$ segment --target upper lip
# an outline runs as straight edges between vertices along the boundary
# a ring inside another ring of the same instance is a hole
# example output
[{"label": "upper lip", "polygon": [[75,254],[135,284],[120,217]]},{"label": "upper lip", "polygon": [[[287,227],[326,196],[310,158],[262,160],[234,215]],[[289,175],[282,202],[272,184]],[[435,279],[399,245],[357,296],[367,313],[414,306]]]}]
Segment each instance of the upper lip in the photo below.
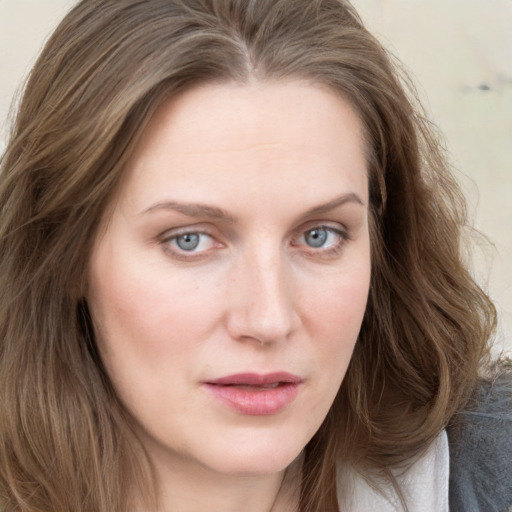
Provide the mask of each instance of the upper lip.
[{"label": "upper lip", "polygon": [[274,372],[272,373],[259,374],[257,373],[240,373],[226,376],[216,379],[207,381],[206,384],[223,385],[238,385],[261,386],[282,383],[299,384],[303,381],[301,378],[293,374],[286,372]]}]

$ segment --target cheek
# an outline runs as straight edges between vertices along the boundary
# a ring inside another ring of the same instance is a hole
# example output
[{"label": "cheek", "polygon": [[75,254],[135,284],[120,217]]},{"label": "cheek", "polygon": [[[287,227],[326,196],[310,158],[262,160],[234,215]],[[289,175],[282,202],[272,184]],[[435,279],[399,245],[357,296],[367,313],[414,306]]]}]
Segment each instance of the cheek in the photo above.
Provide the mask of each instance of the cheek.
[{"label": "cheek", "polygon": [[185,385],[191,378],[190,360],[196,358],[198,341],[203,335],[197,317],[197,307],[189,296],[195,294],[189,289],[189,294],[175,292],[180,282],[174,283],[162,278],[162,272],[128,260],[107,259],[113,271],[102,271],[100,266],[91,275],[91,292],[90,299],[91,312],[97,332],[97,345],[104,365],[118,396],[135,418],[150,425],[163,416],[162,399],[167,397],[167,414],[171,415],[176,412],[174,406],[183,408],[187,403]]},{"label": "cheek", "polygon": [[161,347],[166,334],[161,323],[157,319],[161,314],[162,306],[166,301],[159,288],[154,286],[155,278],[147,267],[139,263],[133,248],[124,245],[124,240],[112,235],[102,240],[93,253],[90,264],[90,285],[88,300],[95,328],[98,348],[106,368],[111,378],[115,382],[123,378],[126,373],[123,368],[127,369],[134,376],[141,372],[142,365],[136,363],[143,361],[152,369],[162,355]]},{"label": "cheek", "polygon": [[360,262],[347,271],[331,276],[321,284],[304,304],[307,311],[302,315],[306,329],[312,342],[312,348],[316,361],[315,367],[321,369],[323,384],[333,399],[343,379],[357,341],[363,318],[365,313],[369,289],[370,273],[370,267],[369,258],[362,258]]},{"label": "cheek", "polygon": [[[97,333],[98,348],[111,377],[115,379],[123,368],[130,368],[130,374],[139,374],[145,371],[153,375],[184,364],[192,352],[199,349],[218,319],[218,300],[213,292],[217,289],[203,280],[189,278],[185,272],[171,272],[160,264],[148,264],[148,257],[142,258],[132,251],[128,252],[110,250],[103,246],[91,265],[91,292],[88,298]],[[130,257],[118,255],[131,253]]]},{"label": "cheek", "polygon": [[309,295],[308,299],[303,302],[306,310],[303,315],[310,329],[324,332],[326,337],[334,343],[338,340],[355,341],[359,331],[365,311],[368,297],[370,276],[370,263],[362,263],[350,271],[344,270],[338,274],[334,274],[323,280]]}]

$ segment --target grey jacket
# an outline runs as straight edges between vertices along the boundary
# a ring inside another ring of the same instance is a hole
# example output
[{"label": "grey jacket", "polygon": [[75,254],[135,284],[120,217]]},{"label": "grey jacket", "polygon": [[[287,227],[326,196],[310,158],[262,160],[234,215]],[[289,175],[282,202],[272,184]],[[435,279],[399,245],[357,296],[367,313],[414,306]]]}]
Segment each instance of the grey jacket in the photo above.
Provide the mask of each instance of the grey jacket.
[{"label": "grey jacket", "polygon": [[512,512],[512,364],[507,368],[503,366],[494,378],[482,382],[466,410],[459,413],[451,426],[447,429],[450,447],[450,512]]}]

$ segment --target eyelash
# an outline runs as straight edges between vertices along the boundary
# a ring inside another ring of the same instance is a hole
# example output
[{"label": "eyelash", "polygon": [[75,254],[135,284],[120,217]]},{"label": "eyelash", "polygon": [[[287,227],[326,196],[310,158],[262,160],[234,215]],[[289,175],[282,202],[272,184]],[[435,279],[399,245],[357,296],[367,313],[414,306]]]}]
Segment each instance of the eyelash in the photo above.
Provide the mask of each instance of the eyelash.
[{"label": "eyelash", "polygon": [[[307,247],[307,251],[306,255],[309,257],[335,257],[342,251],[346,243],[351,240],[349,233],[344,229],[337,228],[328,225],[318,224],[302,230],[299,236],[292,238],[291,245],[296,248],[302,246]],[[174,232],[170,235],[165,236],[161,242],[164,246],[166,251],[176,258],[188,261],[202,257],[212,249],[208,249],[197,251],[195,247],[189,251],[176,246],[177,242],[181,237],[190,236],[208,237],[212,240],[212,244],[218,248],[225,247],[222,243],[216,241],[214,236],[206,231],[199,230],[194,230],[189,228]],[[321,247],[316,248],[311,246],[306,243],[297,243],[298,240],[315,231],[327,231],[327,236],[332,235],[336,236],[337,240],[327,248]],[[198,243],[201,244],[201,239]]]},{"label": "eyelash", "polygon": [[[166,252],[171,253],[172,256],[183,260],[193,260],[191,259],[202,257],[209,249],[198,251],[192,250],[188,251],[176,246],[177,240],[183,237],[197,235],[201,237],[207,236],[212,240],[212,244],[218,246],[219,249],[224,245],[215,241],[215,237],[207,232],[199,229],[195,230],[189,228],[177,232],[173,232],[170,236],[168,235],[163,238],[161,243],[164,245]],[[202,244],[200,240],[198,244]]]},{"label": "eyelash", "polygon": [[296,242],[292,242],[293,247],[297,247],[303,245],[308,248],[309,253],[308,256],[315,257],[321,256],[322,257],[335,257],[342,251],[346,243],[351,240],[349,233],[345,229],[341,229],[332,226],[319,224],[309,227],[301,232],[301,234],[298,239],[305,237],[307,233],[311,233],[314,231],[327,231],[327,236],[332,235],[336,236],[337,240],[327,247],[320,247],[316,248],[306,244],[297,244]]}]

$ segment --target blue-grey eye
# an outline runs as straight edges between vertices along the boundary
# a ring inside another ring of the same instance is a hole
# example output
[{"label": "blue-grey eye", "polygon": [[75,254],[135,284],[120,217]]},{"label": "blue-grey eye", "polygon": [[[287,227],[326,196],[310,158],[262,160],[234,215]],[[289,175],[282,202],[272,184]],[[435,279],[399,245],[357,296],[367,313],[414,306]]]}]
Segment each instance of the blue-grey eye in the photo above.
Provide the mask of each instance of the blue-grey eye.
[{"label": "blue-grey eye", "polygon": [[183,251],[191,251],[195,250],[199,246],[200,240],[200,234],[196,233],[189,233],[175,237],[175,241],[176,245]]},{"label": "blue-grey eye", "polygon": [[319,248],[324,246],[328,238],[329,233],[327,229],[319,227],[306,231],[304,235],[304,239],[307,245],[311,246],[309,247]]},{"label": "blue-grey eye", "polygon": [[223,246],[217,242],[211,235],[200,231],[191,231],[187,232],[183,232],[180,234],[170,235],[162,240],[164,247],[177,257],[197,256],[201,254],[205,254],[215,248],[219,249]]}]

